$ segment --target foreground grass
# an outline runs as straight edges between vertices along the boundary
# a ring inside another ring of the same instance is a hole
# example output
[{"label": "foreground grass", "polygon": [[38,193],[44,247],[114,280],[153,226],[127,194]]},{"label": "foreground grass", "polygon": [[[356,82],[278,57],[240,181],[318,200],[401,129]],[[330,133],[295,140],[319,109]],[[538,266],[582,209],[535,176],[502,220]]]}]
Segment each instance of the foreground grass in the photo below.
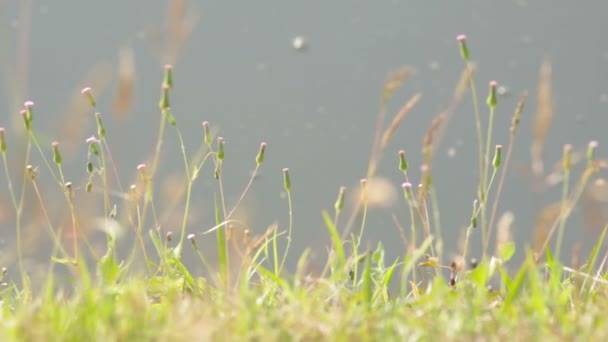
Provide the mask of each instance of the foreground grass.
[{"label": "foreground grass", "polygon": [[[409,99],[387,128],[383,130],[386,102],[411,71],[405,68],[388,79],[383,95],[368,173],[361,182],[360,201],[350,217],[342,218],[345,188],[340,188],[333,215],[323,210],[322,217],[330,244],[327,261],[318,272],[310,265],[306,250],[291,273],[285,266],[291,240],[292,224],[291,181],[288,168],[283,170],[284,189],[287,195],[290,218],[287,227],[270,226],[264,235],[254,240],[246,229],[238,242],[231,232],[233,226],[242,224],[231,217],[241,200],[229,207],[223,192],[222,168],[226,153],[223,138],[213,139],[209,123],[203,123],[203,140],[198,155],[187,157],[179,128],[168,104],[173,85],[172,67],[166,67],[159,106],[162,114],[157,144],[150,163],[137,166],[137,179],[124,191],[114,170],[104,125],[91,89],[83,89],[83,95],[96,113],[97,133],[86,141],[88,148],[87,174],[81,187],[65,179],[59,142],[45,148],[39,143],[34,123],[34,104],[26,101],[22,114],[26,135],[24,172],[19,183],[14,183],[8,165],[8,147],[4,129],[0,130],[1,149],[8,188],[14,209],[16,233],[16,265],[3,274],[0,309],[0,338],[4,341],[80,340],[119,341],[162,340],[302,340],[306,341],[415,340],[607,340],[608,277],[603,270],[607,256],[601,256],[606,227],[585,264],[566,267],[552,254],[559,255],[567,220],[585,188],[606,163],[596,157],[597,142],[590,142],[586,152],[584,169],[570,190],[573,148],[566,144],[561,165],[562,199],[555,205],[545,233],[534,246],[516,246],[509,238],[509,224],[496,219],[496,210],[525,99],[521,100],[513,115],[510,143],[504,147],[492,142],[493,118],[497,105],[496,82],[490,82],[487,100],[488,122],[482,122],[468,49],[464,35],[458,38],[465,65],[463,76],[446,111],[436,117],[423,142],[424,161],[418,187],[411,184],[405,152],[398,152],[398,171],[403,173],[404,207],[411,219],[402,233],[406,242],[404,256],[396,261],[386,261],[381,243],[374,249],[361,249],[368,205],[368,191],[379,160],[400,122],[421,96],[416,95]],[[475,106],[475,121],[479,150],[479,185],[477,198],[471,199],[473,211],[462,216],[470,222],[460,256],[446,261],[442,251],[438,191],[432,183],[433,150],[438,146],[443,127],[466,91],[470,90]],[[155,175],[167,129],[171,129],[181,144],[185,178],[183,188],[176,191],[184,212],[177,235],[163,230],[155,192]],[[200,250],[189,222],[190,199],[194,184],[205,168],[210,168],[217,183],[215,196],[215,224],[204,233],[217,235],[217,263],[210,264],[211,256]],[[33,281],[23,262],[25,209],[38,204],[43,222],[54,245],[43,282]],[[97,196],[93,189],[99,189],[99,206],[107,241],[104,251],[96,250],[82,231],[87,222],[76,196]],[[549,73],[543,67],[539,92],[540,103],[533,156],[537,171],[544,135],[551,116]],[[52,179],[62,191],[68,219],[49,214],[47,193],[39,190],[38,178]],[[115,223],[132,228],[133,245],[128,256],[118,254]],[[205,276],[195,274],[181,262],[185,248],[191,248],[206,270]],[[479,231],[482,237],[481,260],[470,260],[469,236]],[[263,142],[255,159],[255,170],[240,199],[246,194],[263,161],[267,145]],[[517,250],[523,257],[523,263],[514,268],[506,266]],[[30,165],[32,151],[38,151],[44,168]],[[57,269],[69,273],[70,283],[58,282]],[[487,250],[494,227],[497,231],[495,251]],[[124,192],[124,202],[113,202],[112,190]],[[65,243],[66,230],[73,237]],[[360,231],[350,231],[360,223]],[[488,124],[485,136],[481,126]]]},{"label": "foreground grass", "polygon": [[389,298],[376,279],[386,274],[379,273],[372,277],[371,289],[367,287],[365,278],[354,288],[330,278],[288,280],[263,277],[236,291],[224,291],[210,286],[202,279],[194,279],[194,284],[186,285],[183,279],[164,276],[150,280],[131,278],[118,285],[105,286],[80,284],[73,293],[24,301],[19,295],[6,293],[1,323],[3,340],[151,340],[419,340],[473,340],[534,340],[541,338],[556,340],[606,340],[607,334],[605,313],[608,308],[608,296],[604,286],[585,285],[583,279],[566,281],[548,280],[530,261],[505,289],[494,292],[486,289],[485,282],[486,265],[481,265],[454,288],[438,277],[431,282],[432,288],[420,289],[409,295]]}]

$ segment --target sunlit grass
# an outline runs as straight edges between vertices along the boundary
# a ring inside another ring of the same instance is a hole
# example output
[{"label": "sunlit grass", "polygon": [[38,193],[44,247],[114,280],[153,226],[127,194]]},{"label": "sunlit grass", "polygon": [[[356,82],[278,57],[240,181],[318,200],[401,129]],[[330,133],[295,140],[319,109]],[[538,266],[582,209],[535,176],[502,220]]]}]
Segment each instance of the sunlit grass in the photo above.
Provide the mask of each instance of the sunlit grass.
[{"label": "sunlit grass", "polygon": [[[321,209],[319,217],[309,217],[310,222],[322,222],[327,229],[327,259],[320,269],[314,268],[308,256],[321,245],[314,241],[291,268],[288,264],[298,200],[290,190],[298,185],[298,174],[292,180],[288,167],[282,170],[288,225],[271,225],[263,235],[256,237],[246,228],[236,235],[235,226],[248,227],[233,216],[263,165],[267,144],[261,141],[257,156],[250,157],[256,168],[234,203],[228,203],[224,190],[223,161],[233,157],[221,137],[213,136],[208,121],[201,126],[201,145],[195,155],[189,155],[180,128],[180,114],[171,112],[170,100],[173,84],[172,66],[165,66],[161,92],[158,135],[150,161],[133,163],[134,180],[121,180],[112,160],[112,141],[107,141],[102,112],[90,87],[81,92],[93,111],[98,130],[86,140],[87,166],[82,170],[85,183],[82,188],[66,177],[59,142],[46,146],[39,143],[33,102],[26,102],[21,113],[25,131],[25,155],[21,165],[10,165],[12,149],[7,138],[12,132],[0,127],[0,146],[7,190],[14,214],[16,266],[2,269],[0,337],[5,341],[84,340],[123,341],[168,340],[302,340],[306,341],[459,340],[535,340],[543,337],[555,340],[603,340],[607,338],[608,276],[605,270],[608,255],[601,254],[608,225],[604,228],[586,263],[568,265],[559,258],[570,214],[606,162],[596,157],[598,144],[593,140],[586,149],[584,170],[577,176],[573,169],[573,146],[565,145],[561,169],[562,195],[538,245],[515,245],[511,238],[512,213],[499,218],[496,212],[526,96],[522,97],[514,111],[505,156],[502,143],[493,140],[495,111],[512,111],[501,107],[496,94],[496,81],[489,82],[487,123],[482,121],[470,53],[464,36],[458,38],[466,66],[451,103],[435,118],[423,141],[424,162],[419,180],[410,176],[406,150],[399,151],[395,175],[403,174],[401,205],[408,218],[405,223],[393,218],[404,240],[403,257],[387,260],[382,242],[373,248],[362,239],[369,221],[368,209],[384,200],[397,201],[396,196],[388,196],[378,175],[377,164],[398,127],[420,98],[420,93],[409,99],[385,129],[386,105],[412,71],[406,68],[390,76],[381,96],[381,108],[367,174],[362,176],[355,209],[345,221],[344,203],[349,189],[339,185],[333,212]],[[466,91],[471,91],[477,135],[479,167],[477,197],[469,199],[473,210],[461,214],[469,222],[463,247],[455,258],[445,258],[440,226],[440,196],[453,196],[434,186],[433,157],[449,118]],[[183,205],[180,210],[176,234],[161,227],[162,202],[156,191],[164,141],[169,136],[179,142],[183,173]],[[26,253],[23,237],[27,212],[37,206],[53,246],[43,283],[33,282],[24,262]],[[193,189],[204,176],[212,178],[216,188],[208,194],[213,204],[214,226],[194,228],[190,221]],[[102,253],[90,242],[78,197],[102,195],[99,212],[107,242]],[[116,223],[132,228],[132,246],[126,256],[118,253]],[[546,76],[541,79],[542,102],[538,122],[552,117]],[[470,235],[480,232],[482,257],[478,260],[471,259]],[[189,247],[204,270],[203,274],[186,266],[182,256]],[[40,181],[51,179],[64,198],[56,198],[40,190]],[[49,213],[51,205],[64,204],[70,218],[66,222]],[[216,235],[216,256],[201,248],[199,242]],[[59,266],[70,273],[68,284],[56,281]],[[507,266],[516,252],[523,257],[523,264]],[[496,239],[496,248],[490,252],[490,238]],[[123,194],[116,204],[110,194]],[[485,123],[488,127],[484,138],[481,129]],[[43,166],[33,165],[39,156]],[[538,146],[532,156],[538,159]]]}]

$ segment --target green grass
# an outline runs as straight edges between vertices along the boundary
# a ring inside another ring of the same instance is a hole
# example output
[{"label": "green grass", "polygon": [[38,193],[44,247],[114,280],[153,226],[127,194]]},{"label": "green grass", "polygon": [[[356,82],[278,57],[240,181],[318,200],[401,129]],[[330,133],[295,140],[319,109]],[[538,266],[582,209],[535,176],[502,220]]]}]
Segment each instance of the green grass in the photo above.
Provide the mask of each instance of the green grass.
[{"label": "green grass", "polygon": [[[8,195],[12,202],[16,231],[15,262],[2,272],[0,335],[1,341],[83,341],[210,340],[397,341],[412,340],[441,341],[498,340],[607,340],[608,274],[604,270],[607,256],[601,254],[607,227],[583,264],[567,266],[552,254],[561,255],[563,236],[570,214],[604,162],[596,157],[596,142],[589,144],[582,173],[573,172],[572,146],[565,147],[562,165],[562,197],[538,246],[515,245],[509,238],[509,224],[494,219],[526,97],[522,97],[513,115],[509,142],[503,147],[492,140],[494,112],[503,110],[498,102],[495,83],[491,83],[487,100],[488,120],[484,123],[474,81],[474,66],[464,40],[460,39],[465,71],[446,110],[436,117],[423,142],[424,160],[422,176],[413,187],[405,152],[399,151],[395,172],[404,174],[402,212],[410,214],[402,234],[406,242],[402,258],[387,261],[383,245],[365,249],[362,237],[367,221],[368,181],[375,176],[378,162],[399,123],[420,97],[415,94],[385,130],[383,118],[392,94],[409,73],[403,70],[389,79],[383,91],[377,131],[368,172],[361,184],[359,204],[347,218],[343,210],[346,189],[340,186],[333,212],[324,210],[310,220],[327,226],[328,258],[317,272],[311,266],[308,248],[291,270],[286,264],[293,229],[293,215],[298,199],[292,197],[289,170],[282,170],[289,222],[286,227],[270,226],[263,236],[254,239],[246,229],[237,239],[233,226],[246,225],[232,217],[263,164],[267,145],[263,142],[255,159],[255,171],[236,204],[228,205],[223,185],[223,161],[230,156],[221,137],[215,137],[208,122],[203,123],[200,151],[189,157],[179,127],[179,117],[170,111],[170,97],[173,87],[172,67],[165,68],[160,104],[159,136],[150,163],[139,165],[131,186],[123,188],[112,160],[112,141],[107,141],[103,119],[91,89],[83,90],[83,101],[89,101],[97,124],[97,134],[88,140],[85,183],[77,186],[66,179],[60,143],[44,146],[39,142],[33,103],[27,103],[22,112],[25,130],[23,164],[9,166],[9,155],[16,150],[7,144],[9,131],[0,130],[1,149]],[[470,221],[459,257],[448,259],[442,253],[439,200],[441,189],[434,188],[432,160],[443,128],[465,93],[469,91],[475,104],[472,124],[476,126],[479,164],[478,197],[470,199],[473,209],[462,218]],[[179,204],[164,210],[181,210],[178,235],[163,230],[156,176],[166,135],[179,140],[183,162],[183,189],[176,189]],[[26,222],[30,208],[40,208],[40,229],[46,229],[53,246],[42,281],[34,281],[24,262]],[[189,225],[192,190],[201,177],[212,174],[217,189],[209,195],[214,202],[215,225],[202,230]],[[100,252],[83,229],[90,211],[75,199],[85,196],[100,197],[99,213],[106,236],[105,248]],[[117,232],[112,228],[116,221],[131,228],[132,246],[126,256],[119,253]],[[470,260],[469,236],[480,233],[482,257],[479,261]],[[197,257],[204,274],[187,267],[182,258],[187,247]],[[52,198],[53,192],[42,191],[38,180],[51,181],[61,190],[62,198]],[[216,256],[200,248],[198,242],[216,235]],[[48,211],[61,202],[70,215],[62,221]],[[516,252],[523,257],[522,265],[508,265]],[[125,195],[117,203],[111,194],[117,191]],[[495,237],[497,249],[489,251],[490,238]],[[69,283],[57,281],[68,271]],[[32,164],[41,159],[42,169]]]}]

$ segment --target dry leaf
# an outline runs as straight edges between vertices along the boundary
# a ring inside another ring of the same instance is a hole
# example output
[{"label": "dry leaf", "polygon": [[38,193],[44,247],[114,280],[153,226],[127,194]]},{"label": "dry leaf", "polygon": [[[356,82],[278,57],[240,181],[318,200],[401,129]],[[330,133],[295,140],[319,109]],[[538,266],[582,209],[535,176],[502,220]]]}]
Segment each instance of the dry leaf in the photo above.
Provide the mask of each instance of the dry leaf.
[{"label": "dry leaf", "polygon": [[133,48],[123,48],[119,51],[118,60],[118,74],[117,87],[113,105],[113,113],[115,117],[124,118],[129,111],[133,102],[135,74],[135,62]]},{"label": "dry leaf", "polygon": [[552,92],[552,69],[550,61],[545,60],[540,69],[539,76],[538,95],[538,104],[537,113],[534,121],[531,148],[532,169],[533,173],[536,177],[540,177],[544,173],[544,168],[542,158],[545,140],[554,115]]}]

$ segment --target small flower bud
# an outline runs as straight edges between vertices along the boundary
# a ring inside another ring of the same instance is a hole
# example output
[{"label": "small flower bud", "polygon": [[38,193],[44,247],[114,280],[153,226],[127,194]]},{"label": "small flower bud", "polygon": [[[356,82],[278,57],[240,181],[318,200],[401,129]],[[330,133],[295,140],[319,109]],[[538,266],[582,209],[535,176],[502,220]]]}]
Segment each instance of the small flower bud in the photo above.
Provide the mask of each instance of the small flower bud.
[{"label": "small flower bud", "polygon": [[367,183],[367,179],[362,179],[360,180],[361,192],[361,197],[362,201],[366,202],[367,200],[367,194],[368,190]]},{"label": "small flower bud", "polygon": [[87,161],[87,167],[86,165],[87,171],[87,173],[93,173],[94,169],[93,163],[89,161],[88,163]]},{"label": "small flower bud", "polygon": [[137,200],[138,196],[137,190],[137,186],[134,184],[132,184],[129,188],[129,199],[132,200]]},{"label": "small flower bud", "polygon": [[169,64],[166,64],[164,67],[164,75],[163,84],[169,85],[168,86],[169,88],[173,88],[173,76],[172,69],[173,71],[173,66]]},{"label": "small flower bud", "polygon": [[473,205],[473,210],[471,220],[471,228],[477,228],[477,200],[474,200]]},{"label": "small flower bud", "polygon": [[413,201],[414,197],[412,191],[412,184],[408,182],[404,182],[403,184],[402,182],[402,189],[403,187],[405,199],[409,202],[409,201]]},{"label": "small flower bud", "polygon": [[93,185],[91,182],[88,182],[86,185],[86,192],[89,193],[92,191]]},{"label": "small flower bud", "polygon": [[283,182],[285,191],[290,192],[291,186],[291,182],[288,168],[285,168],[282,170],[283,174]]},{"label": "small flower bud", "polygon": [[501,163],[502,145],[496,145],[495,148],[495,152],[493,160],[493,164],[494,168],[498,168],[499,167]]},{"label": "small flower bud", "polygon": [[85,95],[87,98],[91,106],[94,108],[96,107],[96,101],[92,93],[92,89],[90,87],[86,87],[81,90],[81,94]]},{"label": "small flower bud", "polygon": [[53,142],[52,144],[53,154],[53,158],[54,162],[58,165],[61,165],[62,161],[62,158],[59,149],[59,143],[57,142]]},{"label": "small flower bud", "polygon": [[490,109],[495,109],[495,108],[497,104],[497,82],[492,80],[489,84],[489,92],[486,103]]},{"label": "small flower bud", "polygon": [[167,242],[171,242],[172,240],[173,233],[170,231],[166,233],[166,240]]},{"label": "small flower bud", "polygon": [[30,180],[35,180],[37,175],[37,170],[31,165],[27,165],[26,168],[26,172],[29,179],[30,177]]},{"label": "small flower bud", "polygon": [[470,53],[466,42],[466,35],[462,34],[457,36],[457,40],[459,43],[461,57],[466,61],[469,61],[470,57]]},{"label": "small flower bud", "polygon": [[25,128],[28,132],[31,131],[31,121],[28,119],[27,112],[26,110],[22,110],[19,112],[22,117],[24,122],[24,126]]},{"label": "small flower bud", "polygon": [[101,119],[101,115],[100,113],[96,113],[95,115],[98,128],[98,135],[100,139],[104,139],[106,134],[106,132],[105,128]]},{"label": "small flower bud", "polygon": [[206,121],[202,123],[202,125],[204,129],[204,141],[206,145],[210,146],[211,144],[212,138],[210,132],[209,126],[209,122]]},{"label": "small flower bud", "polygon": [[148,178],[146,171],[147,168],[145,164],[141,164],[137,166],[137,169],[140,173],[142,180],[142,181],[147,182]]},{"label": "small flower bud", "polygon": [[268,145],[264,142],[263,141],[260,145],[260,148],[258,154],[256,158],[256,163],[258,166],[262,164],[264,160],[265,151],[267,146]]},{"label": "small flower bud", "polygon": [[336,213],[340,213],[343,208],[345,199],[345,195],[346,187],[342,186],[339,189],[339,193],[336,201],[334,206]]},{"label": "small flower bud", "polygon": [[405,155],[405,151],[401,150],[400,152],[399,150],[399,170],[403,171],[401,172],[406,172],[408,168],[408,164]]},{"label": "small flower bud", "polygon": [[1,153],[5,153],[7,149],[6,141],[5,136],[5,129],[2,127],[0,127],[0,151]]},{"label": "small flower bud", "polygon": [[243,243],[247,245],[248,244],[250,243],[251,239],[251,231],[248,229],[247,228],[244,232],[243,239]]},{"label": "small flower bud", "polygon": [[69,198],[73,198],[74,193],[73,192],[73,187],[72,182],[66,182],[65,185],[64,184],[66,190],[69,197]]},{"label": "small flower bud", "polygon": [[175,127],[176,126],[176,122],[175,118],[172,113],[169,107],[164,109],[162,109],[162,113],[165,117],[170,125]]},{"label": "small flower bud", "polygon": [[28,121],[33,121],[33,112],[34,102],[30,101],[26,101],[24,104],[24,105],[26,112]]},{"label": "small flower bud", "polygon": [[195,238],[195,234],[189,234],[187,237],[188,240],[191,241],[192,244],[196,244]]},{"label": "small flower bud", "polygon": [[563,153],[562,166],[564,170],[565,171],[569,171],[572,165],[572,154],[573,146],[570,144],[566,144],[563,148]]},{"label": "small flower bud", "polygon": [[593,162],[595,158],[595,154],[597,149],[599,145],[598,141],[594,140],[589,142],[587,152],[586,154],[587,160],[589,163]]},{"label": "small flower bud", "polygon": [[96,138],[92,136],[87,139],[86,142],[89,146],[89,148],[90,152],[96,156],[99,156],[99,149]]},{"label": "small flower bud", "polygon": [[217,158],[219,161],[223,161],[225,156],[224,145],[224,138],[222,137],[218,137],[217,139],[218,145]]},{"label": "small flower bud", "polygon": [[161,89],[161,98],[159,102],[159,105],[160,109],[166,109],[170,107],[170,103],[169,98],[170,87],[167,83],[163,83]]}]

